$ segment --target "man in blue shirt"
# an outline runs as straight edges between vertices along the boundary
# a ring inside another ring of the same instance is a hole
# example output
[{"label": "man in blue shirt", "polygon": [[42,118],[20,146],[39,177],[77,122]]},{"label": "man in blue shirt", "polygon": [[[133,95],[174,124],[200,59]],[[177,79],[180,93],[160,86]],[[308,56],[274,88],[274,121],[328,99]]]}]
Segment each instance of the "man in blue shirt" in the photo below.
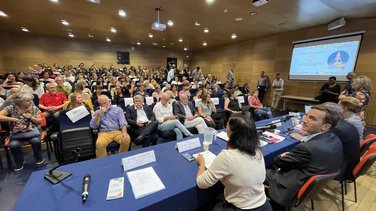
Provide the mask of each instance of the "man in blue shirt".
[{"label": "man in blue shirt", "polygon": [[120,144],[119,152],[124,152],[128,151],[130,143],[130,137],[127,132],[127,123],[122,109],[115,106],[111,106],[111,100],[105,95],[100,95],[98,98],[98,102],[101,108],[95,112],[90,122],[90,127],[95,129],[99,129],[98,137],[96,143],[96,157],[102,157],[107,156],[106,146],[113,141],[115,141]]}]

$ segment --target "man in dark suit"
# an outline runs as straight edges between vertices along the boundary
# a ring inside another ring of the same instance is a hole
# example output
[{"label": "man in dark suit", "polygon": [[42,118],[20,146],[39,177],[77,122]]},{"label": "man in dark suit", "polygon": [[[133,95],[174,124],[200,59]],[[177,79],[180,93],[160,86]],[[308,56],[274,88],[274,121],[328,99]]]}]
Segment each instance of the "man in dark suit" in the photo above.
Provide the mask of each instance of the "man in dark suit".
[{"label": "man in dark suit", "polygon": [[[341,141],[343,146],[343,161],[341,167],[341,173],[335,179],[340,181],[349,180],[353,180],[354,178],[352,172],[355,167],[360,161],[360,149],[359,145],[360,141],[359,135],[356,128],[351,124],[347,122],[342,118],[338,123],[336,127],[332,131],[337,135]],[[339,105],[335,103],[329,102],[322,104],[328,108],[334,110],[341,114],[343,113],[343,108]]]},{"label": "man in dark suit", "polygon": [[303,117],[302,128],[305,135],[299,144],[295,146],[293,150],[281,154],[274,159],[274,165],[278,168],[278,171],[273,170],[267,171],[267,177],[266,182],[269,186],[269,195],[274,210],[285,210],[285,207],[292,204],[301,186],[312,176],[318,174],[328,174],[337,172],[341,164],[343,157],[342,143],[336,135],[330,131],[335,127],[341,116],[337,113],[322,105],[312,106],[310,111]]},{"label": "man in dark suit", "polygon": [[129,107],[126,113],[126,119],[129,125],[131,125],[131,135],[136,136],[135,143],[137,144],[141,144],[145,147],[156,144],[158,140],[157,134],[156,136],[158,123],[154,114],[151,109],[147,105],[143,105],[144,100],[141,95],[135,95],[134,98],[134,105]]},{"label": "man in dark suit", "polygon": [[198,115],[193,105],[189,100],[188,95],[184,93],[183,93],[179,95],[179,102],[175,102],[173,105],[173,114],[178,116],[178,117],[180,121],[186,128],[190,128],[194,127],[198,130],[199,134],[203,134],[205,129],[207,128],[207,126],[203,118]]}]

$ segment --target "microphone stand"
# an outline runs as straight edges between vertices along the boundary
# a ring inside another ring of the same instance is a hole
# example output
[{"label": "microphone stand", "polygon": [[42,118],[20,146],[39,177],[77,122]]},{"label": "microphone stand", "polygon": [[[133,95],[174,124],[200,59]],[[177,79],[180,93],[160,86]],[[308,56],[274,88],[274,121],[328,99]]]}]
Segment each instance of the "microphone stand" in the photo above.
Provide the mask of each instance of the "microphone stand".
[{"label": "microphone stand", "polygon": [[51,169],[44,175],[44,179],[55,185],[56,184],[67,178],[72,175],[72,173],[55,170],[58,168],[68,163],[77,161],[77,157],[78,158],[80,154],[78,153],[82,150],[79,148],[77,148],[72,150],[73,158],[70,162],[66,162],[58,165],[55,167]]}]

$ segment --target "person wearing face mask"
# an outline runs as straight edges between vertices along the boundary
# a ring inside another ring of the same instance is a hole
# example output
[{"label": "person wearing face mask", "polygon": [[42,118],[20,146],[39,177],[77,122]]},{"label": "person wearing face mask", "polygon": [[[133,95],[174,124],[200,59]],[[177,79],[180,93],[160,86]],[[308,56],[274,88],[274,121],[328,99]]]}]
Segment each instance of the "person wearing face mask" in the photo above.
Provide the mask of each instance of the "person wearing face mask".
[{"label": "person wearing face mask", "polygon": [[90,127],[94,129],[99,129],[98,137],[96,143],[96,158],[108,156],[106,149],[107,145],[114,141],[120,144],[119,152],[124,152],[128,151],[130,143],[130,136],[128,135],[127,128],[128,123],[125,118],[123,110],[119,107],[111,106],[111,102],[107,95],[102,95],[98,97],[98,101],[100,108],[94,113],[92,118],[90,122]]}]

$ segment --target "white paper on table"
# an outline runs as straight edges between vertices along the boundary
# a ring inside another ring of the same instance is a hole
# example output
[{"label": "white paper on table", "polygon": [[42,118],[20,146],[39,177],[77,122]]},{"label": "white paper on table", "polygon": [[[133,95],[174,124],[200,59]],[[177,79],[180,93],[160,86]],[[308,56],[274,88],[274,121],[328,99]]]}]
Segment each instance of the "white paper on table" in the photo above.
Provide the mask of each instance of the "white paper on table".
[{"label": "white paper on table", "polygon": [[74,123],[85,117],[90,114],[88,110],[87,110],[85,106],[79,106],[79,107],[69,110],[71,111],[66,112],[67,117],[73,122],[71,123]]},{"label": "white paper on table", "polygon": [[123,158],[122,159],[122,164],[124,172],[131,169],[144,165],[154,162],[156,162],[156,158],[155,155],[154,150],[150,150],[152,151],[149,151],[131,156]]},{"label": "white paper on table", "polygon": [[266,131],[262,133],[263,136],[270,141],[276,143],[283,141],[285,138],[279,135]]},{"label": "white paper on table", "polygon": [[221,131],[221,132],[217,134],[217,138],[218,137],[226,141],[230,140],[229,139],[229,137],[228,137],[226,132],[225,131]]},{"label": "white paper on table", "polygon": [[260,146],[262,147],[268,144],[268,143],[262,140],[258,140],[260,141]]},{"label": "white paper on table", "polygon": [[164,189],[166,188],[152,167],[148,167],[143,169],[127,172],[127,176],[132,188],[133,193],[136,199],[146,196]]},{"label": "white paper on table", "polygon": [[148,105],[152,105],[154,102],[154,98],[152,97],[145,97],[146,104]]},{"label": "white paper on table", "polygon": [[201,147],[201,143],[199,139],[200,138],[192,138],[194,139],[190,139],[185,141],[177,142],[177,146],[178,150],[179,153],[190,150],[196,148]]},{"label": "white paper on table", "polygon": [[238,96],[237,98],[239,103],[241,104],[245,102],[244,97],[245,96]]},{"label": "white paper on table", "polygon": [[120,178],[115,178],[111,179],[109,183],[107,195],[106,200],[111,200],[115,199],[122,198],[124,193],[124,177],[118,177]]},{"label": "white paper on table", "polygon": [[211,152],[208,150],[209,151],[205,151],[195,154],[193,154],[193,158],[194,157],[197,159],[198,154],[200,154],[204,156],[205,162],[205,167],[208,169],[209,168],[216,157],[216,155]]}]

